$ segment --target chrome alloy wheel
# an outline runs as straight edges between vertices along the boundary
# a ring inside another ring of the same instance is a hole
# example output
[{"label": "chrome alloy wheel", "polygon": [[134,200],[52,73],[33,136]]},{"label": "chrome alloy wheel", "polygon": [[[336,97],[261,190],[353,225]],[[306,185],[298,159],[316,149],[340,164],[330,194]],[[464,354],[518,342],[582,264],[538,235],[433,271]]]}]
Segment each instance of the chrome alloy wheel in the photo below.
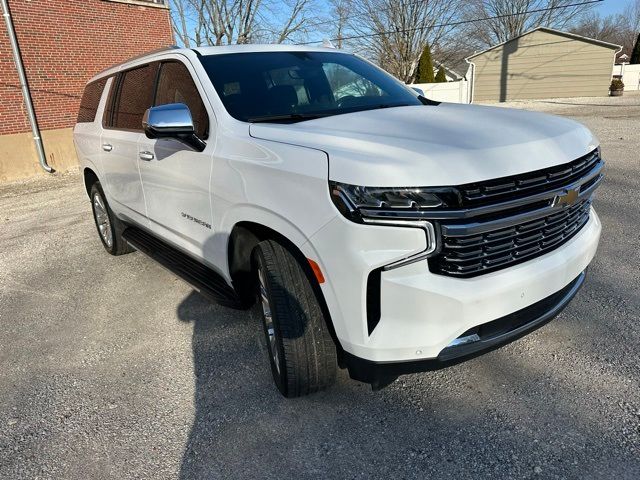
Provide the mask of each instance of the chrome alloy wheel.
[{"label": "chrome alloy wheel", "polygon": [[99,193],[95,193],[93,200],[93,206],[96,224],[100,234],[104,242],[108,248],[111,248],[113,244],[113,235],[112,228],[105,202]]},{"label": "chrome alloy wheel", "polygon": [[261,268],[258,269],[261,305],[262,304],[264,326],[267,336],[271,356],[278,374],[280,373],[279,355],[278,348],[276,341],[276,337],[271,307],[267,293],[266,285],[263,272]]}]

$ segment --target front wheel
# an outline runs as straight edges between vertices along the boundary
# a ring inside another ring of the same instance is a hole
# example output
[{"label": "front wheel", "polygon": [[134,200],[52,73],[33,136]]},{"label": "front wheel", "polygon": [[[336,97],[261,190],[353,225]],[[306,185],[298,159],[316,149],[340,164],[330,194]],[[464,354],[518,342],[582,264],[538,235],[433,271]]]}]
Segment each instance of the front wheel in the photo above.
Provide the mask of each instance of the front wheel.
[{"label": "front wheel", "polygon": [[286,397],[299,397],[325,389],[335,382],[337,366],[335,345],[328,330],[320,304],[306,274],[301,265],[287,248],[272,239],[260,243],[254,251],[254,260],[256,264],[259,288],[259,304],[262,309],[263,324],[273,377],[280,392]]},{"label": "front wheel", "polygon": [[91,187],[90,194],[92,209],[97,230],[105,250],[110,254],[115,256],[125,254],[135,250],[130,246],[122,236],[124,226],[120,220],[113,214],[106,200],[106,198],[99,182],[95,182]]}]

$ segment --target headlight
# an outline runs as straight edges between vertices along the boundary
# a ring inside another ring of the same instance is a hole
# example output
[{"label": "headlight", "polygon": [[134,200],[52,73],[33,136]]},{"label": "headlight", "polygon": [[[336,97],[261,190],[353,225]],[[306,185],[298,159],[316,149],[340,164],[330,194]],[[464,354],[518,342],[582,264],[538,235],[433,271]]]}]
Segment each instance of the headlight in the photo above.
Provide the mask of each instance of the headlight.
[{"label": "headlight", "polygon": [[[413,212],[446,209],[457,203],[457,193],[454,189],[421,187],[373,187],[359,186],[335,182],[330,182],[331,197],[338,210],[346,217],[353,221],[360,223],[366,223],[370,213],[378,213],[385,212],[387,218],[397,216],[402,218],[402,212]],[[376,214],[375,218],[380,218],[380,214]]]},{"label": "headlight", "polygon": [[435,195],[430,193],[424,188],[415,187],[415,188],[406,187],[394,188],[372,187],[366,187],[342,184],[336,184],[337,189],[344,191],[357,208],[407,209],[436,208],[443,205],[442,200]]},{"label": "headlight", "polygon": [[437,244],[434,223],[411,215],[419,212],[446,209],[456,203],[458,194],[454,189],[421,187],[371,187],[359,186],[330,181],[330,190],[332,201],[343,216],[354,222],[368,224],[420,228],[425,231],[427,246],[424,251],[385,267],[385,269],[394,268],[421,260],[432,255],[437,252]]}]

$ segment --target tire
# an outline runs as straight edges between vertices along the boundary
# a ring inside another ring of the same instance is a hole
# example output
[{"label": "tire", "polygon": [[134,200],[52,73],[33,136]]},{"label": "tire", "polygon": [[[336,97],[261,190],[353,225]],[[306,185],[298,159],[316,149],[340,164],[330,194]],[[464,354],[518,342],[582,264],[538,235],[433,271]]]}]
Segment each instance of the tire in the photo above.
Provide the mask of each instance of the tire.
[{"label": "tire", "polygon": [[110,254],[116,256],[126,254],[136,250],[128,244],[122,236],[125,226],[112,212],[106,200],[106,198],[99,182],[95,182],[92,186],[90,192],[90,196],[95,225],[99,236],[106,251]]},{"label": "tire", "polygon": [[307,275],[301,265],[287,248],[272,239],[258,244],[254,251],[254,258],[258,279],[258,308],[262,307],[262,320],[273,377],[279,391],[287,398],[298,397],[326,389],[335,382],[337,367],[336,347],[327,327],[321,307]]}]

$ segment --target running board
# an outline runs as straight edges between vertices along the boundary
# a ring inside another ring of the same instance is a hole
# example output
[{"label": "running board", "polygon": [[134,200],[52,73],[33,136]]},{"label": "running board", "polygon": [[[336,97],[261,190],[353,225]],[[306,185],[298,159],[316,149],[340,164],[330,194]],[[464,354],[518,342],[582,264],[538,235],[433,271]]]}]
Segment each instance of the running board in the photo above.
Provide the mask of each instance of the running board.
[{"label": "running board", "polygon": [[192,286],[198,292],[209,299],[223,306],[234,308],[243,308],[240,299],[233,288],[229,286],[220,274],[189,256],[179,251],[150,233],[135,227],[127,227],[122,234],[123,238],[132,246],[148,256]]}]

